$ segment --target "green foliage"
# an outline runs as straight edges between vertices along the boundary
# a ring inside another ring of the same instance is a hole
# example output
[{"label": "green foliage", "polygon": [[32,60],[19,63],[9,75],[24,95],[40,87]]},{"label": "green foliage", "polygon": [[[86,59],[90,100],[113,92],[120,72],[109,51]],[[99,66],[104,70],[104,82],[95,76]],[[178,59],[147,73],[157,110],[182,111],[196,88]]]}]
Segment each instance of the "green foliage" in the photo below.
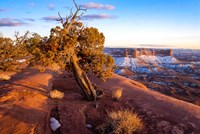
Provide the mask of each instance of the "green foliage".
[{"label": "green foliage", "polygon": [[14,71],[16,70],[16,66],[17,64],[15,58],[16,60],[16,50],[14,45],[13,47],[13,41],[9,38],[0,37],[0,70],[7,71]]},{"label": "green foliage", "polygon": [[79,45],[77,47],[76,51],[78,54],[79,59],[80,57],[80,62],[81,68],[87,72],[91,71],[95,74],[99,76],[100,78],[105,79],[109,78],[114,70],[115,69],[114,60],[110,55],[106,55],[103,51],[105,38],[103,34],[98,31],[98,29],[92,27],[88,28],[88,27],[81,30],[80,35],[78,38]]},{"label": "green foliage", "polygon": [[54,62],[58,63],[61,67],[65,67],[65,65],[70,63],[70,57],[75,54],[74,51],[74,49],[77,43],[76,38],[76,36],[70,35],[67,34],[67,30],[62,28],[58,26],[55,28],[53,28],[52,27],[50,36],[44,47],[45,47],[45,51],[48,52],[48,58],[49,58]]},{"label": "green foliage", "polygon": [[48,58],[49,53],[44,50],[44,45],[47,39],[46,38],[42,38],[39,34],[35,33],[33,33],[25,42],[26,50],[28,51],[28,55],[30,63],[30,65],[40,65],[47,66],[51,64],[52,63],[48,60],[51,58]]},{"label": "green foliage", "polygon": [[12,40],[9,38],[0,37],[0,70],[5,71],[16,71],[20,68],[18,67],[22,64],[19,61],[23,59],[28,59],[29,57],[29,52],[26,45],[28,45],[25,43],[29,40],[28,39],[29,32],[26,32],[23,36],[19,36],[19,33],[16,33],[15,36],[16,38],[13,40]]},{"label": "green foliage", "polygon": [[109,55],[104,54],[103,51],[105,38],[103,34],[98,31],[98,29],[92,27],[88,28],[89,27],[83,28],[81,24],[82,23],[77,23],[78,25],[74,24],[72,30],[71,28],[69,32],[64,28],[62,28],[58,26],[56,28],[52,28],[50,36],[48,40],[45,45],[45,51],[51,54],[51,56],[49,61],[53,61],[66,68],[66,70],[71,71],[71,65],[70,60],[71,56],[76,55],[78,56],[79,62],[80,67],[86,72],[91,72],[99,76],[100,78],[105,79],[109,78],[112,74],[115,68],[114,61],[114,59]]}]

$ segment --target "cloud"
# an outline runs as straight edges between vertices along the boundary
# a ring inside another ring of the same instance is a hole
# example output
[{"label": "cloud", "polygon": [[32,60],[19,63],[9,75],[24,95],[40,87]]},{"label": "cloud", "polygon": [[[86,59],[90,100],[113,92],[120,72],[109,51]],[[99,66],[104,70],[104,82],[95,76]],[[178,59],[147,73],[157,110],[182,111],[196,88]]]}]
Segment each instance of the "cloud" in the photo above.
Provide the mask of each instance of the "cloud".
[{"label": "cloud", "polygon": [[17,19],[5,18],[0,18],[0,27],[9,27],[20,26],[27,25],[27,23],[25,23]]},{"label": "cloud", "polygon": [[35,19],[29,18],[25,18],[22,20],[33,21],[31,22],[35,21]]},{"label": "cloud", "polygon": [[92,3],[89,3],[81,5],[81,7],[88,9],[100,9],[113,10],[115,9],[115,6],[111,5],[107,5],[96,3],[90,2]]},{"label": "cloud", "polygon": [[55,10],[55,5],[53,4],[48,4],[48,9],[51,10]]},{"label": "cloud", "polygon": [[47,17],[43,17],[42,20],[47,21],[58,21],[60,18],[57,16],[45,16]]},{"label": "cloud", "polygon": [[117,17],[106,14],[91,14],[89,15],[85,15],[81,18],[84,20],[88,20],[101,19],[113,19]]}]

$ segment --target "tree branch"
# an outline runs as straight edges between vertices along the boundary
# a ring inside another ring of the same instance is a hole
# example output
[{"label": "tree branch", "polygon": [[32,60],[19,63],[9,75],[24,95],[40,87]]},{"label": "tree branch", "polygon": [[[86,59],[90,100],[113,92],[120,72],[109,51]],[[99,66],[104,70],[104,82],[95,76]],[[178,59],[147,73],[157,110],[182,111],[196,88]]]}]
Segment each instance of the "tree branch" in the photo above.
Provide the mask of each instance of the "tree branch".
[{"label": "tree branch", "polygon": [[26,40],[29,33],[29,31],[27,31],[24,35],[20,37],[19,34],[19,32],[15,32],[15,37],[16,39],[15,38],[16,44],[17,45],[23,44],[25,40]]},{"label": "tree branch", "polygon": [[63,19],[58,11],[58,14],[60,18],[58,21],[61,21],[62,25],[64,25],[64,23]]},{"label": "tree branch", "polygon": [[74,1],[76,0],[73,0],[73,2],[77,10],[79,9],[79,8],[76,2]]},{"label": "tree branch", "polygon": [[[72,8],[70,11],[70,14],[67,16],[66,17],[65,22],[58,11],[58,14],[60,18],[58,21],[62,21],[61,22],[63,26],[63,28],[66,28],[64,29],[69,30],[73,24],[78,22],[79,21],[81,17],[87,9],[84,9],[77,5],[78,4],[74,1],[76,0],[73,0],[74,6],[75,4],[76,9],[75,13],[72,12]],[[80,15],[79,14],[80,11],[83,11]]]}]

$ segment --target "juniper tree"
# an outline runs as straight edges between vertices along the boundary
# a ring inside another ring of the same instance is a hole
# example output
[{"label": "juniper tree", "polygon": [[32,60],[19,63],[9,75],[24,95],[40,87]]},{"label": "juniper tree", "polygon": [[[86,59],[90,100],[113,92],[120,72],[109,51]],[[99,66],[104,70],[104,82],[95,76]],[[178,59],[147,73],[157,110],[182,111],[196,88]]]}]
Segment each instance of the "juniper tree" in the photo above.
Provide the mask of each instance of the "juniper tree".
[{"label": "juniper tree", "polygon": [[6,38],[2,36],[0,36],[0,70],[7,71],[17,71],[17,70],[19,66],[20,65],[19,60],[25,57],[27,53],[26,49],[25,48],[24,42],[27,38],[28,32],[26,32],[23,36],[19,36],[19,33],[16,32],[15,35],[15,39],[13,40],[9,38]]},{"label": "juniper tree", "polygon": [[39,65],[45,66],[49,66],[51,63],[52,65],[51,58],[47,58],[49,57],[49,54],[46,50],[45,52],[44,46],[47,40],[47,37],[43,37],[41,36],[37,33],[33,33],[29,35],[29,39],[28,37],[27,40],[23,43],[25,44],[25,48],[27,51],[27,56],[30,62],[30,66]]},{"label": "juniper tree", "polygon": [[14,50],[13,45],[12,41],[13,42],[10,38],[8,38],[0,37],[0,70],[6,71],[10,71],[13,69],[9,68],[13,65],[13,54],[12,54]]},{"label": "juniper tree", "polygon": [[96,100],[97,96],[97,91],[89,79],[87,75],[88,73],[92,73],[105,80],[111,76],[113,72],[115,67],[113,58],[111,56],[104,54],[103,50],[104,46],[105,37],[104,37],[103,33],[99,32],[97,28],[89,27],[84,27],[81,21],[81,17],[84,11],[87,11],[77,5],[74,0],[73,1],[76,8],[75,13],[71,10],[69,15],[64,20],[58,12],[60,18],[59,20],[63,26],[57,26],[51,29],[49,38],[44,44],[39,47],[40,49],[41,56],[45,55],[48,62],[50,63],[56,62],[67,70],[72,72],[78,84],[83,91],[86,97],[90,100]]}]

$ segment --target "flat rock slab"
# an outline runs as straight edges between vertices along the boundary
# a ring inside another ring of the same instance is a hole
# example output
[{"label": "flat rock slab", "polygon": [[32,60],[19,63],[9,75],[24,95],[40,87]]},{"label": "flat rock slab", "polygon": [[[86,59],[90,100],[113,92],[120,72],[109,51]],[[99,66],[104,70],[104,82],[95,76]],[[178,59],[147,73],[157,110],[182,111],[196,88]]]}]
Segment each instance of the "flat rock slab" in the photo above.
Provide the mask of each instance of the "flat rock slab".
[{"label": "flat rock slab", "polygon": [[[1,96],[0,97],[0,133],[5,134],[21,134],[50,133],[48,124],[47,120],[51,106],[50,99],[48,99],[48,94],[50,90],[51,86],[49,86],[50,80],[51,82],[52,74],[49,72],[41,73],[35,69],[29,69],[31,68],[19,73],[10,80],[4,82],[0,81],[0,91],[5,93]],[[8,92],[5,92],[6,90],[8,89]]]}]

